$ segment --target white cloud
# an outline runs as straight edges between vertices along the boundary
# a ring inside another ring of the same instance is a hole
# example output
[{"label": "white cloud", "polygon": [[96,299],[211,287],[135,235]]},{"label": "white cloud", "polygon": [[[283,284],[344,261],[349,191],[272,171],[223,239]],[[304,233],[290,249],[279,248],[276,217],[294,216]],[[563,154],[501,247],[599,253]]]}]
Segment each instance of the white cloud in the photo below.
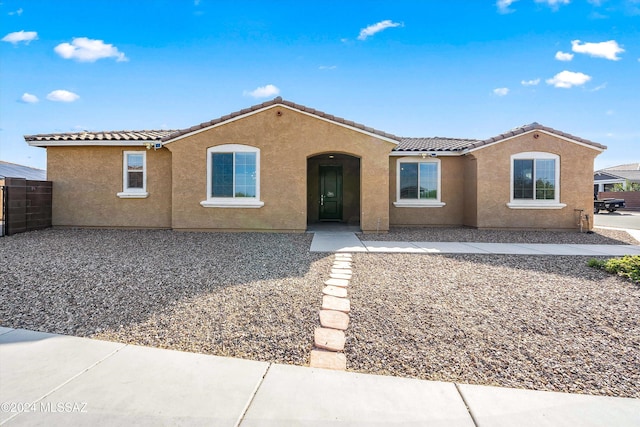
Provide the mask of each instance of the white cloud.
[{"label": "white cloud", "polygon": [[47,95],[47,99],[51,101],[60,102],[73,102],[80,98],[78,94],[65,90],[54,90]]},{"label": "white cloud", "polygon": [[555,55],[555,59],[561,61],[570,61],[573,59],[574,55],[570,53],[566,53],[561,51],[557,51]]},{"label": "white cloud", "polygon": [[590,90],[592,92],[598,91],[603,89],[607,87],[607,82],[604,83]]},{"label": "white cloud", "polygon": [[509,89],[505,87],[501,87],[503,88],[497,88],[493,90],[493,93],[498,96],[504,96],[508,94],[509,93]]},{"label": "white cloud", "polygon": [[9,42],[13,44],[16,44],[20,42],[25,42],[27,45],[31,41],[38,39],[37,32],[31,31],[25,31],[21,30],[23,31],[13,32],[8,34],[2,38],[2,41]]},{"label": "white cloud", "polygon": [[537,79],[530,80],[524,81],[526,80],[522,80],[521,83],[524,86],[535,86],[539,84],[540,82],[540,78],[535,78]]},{"label": "white cloud", "polygon": [[365,28],[361,30],[357,38],[359,40],[364,40],[370,36],[372,36],[375,34],[388,28],[403,26],[403,24],[399,23],[392,22],[391,20],[384,20],[372,25],[370,25]]},{"label": "white cloud", "polygon": [[515,11],[509,8],[509,6],[518,0],[497,0],[496,3],[497,8],[499,13],[506,14],[514,12]]},{"label": "white cloud", "polygon": [[323,70],[333,70],[337,68],[337,66],[335,65],[327,66],[323,65],[318,67],[320,68],[318,69]]},{"label": "white cloud", "polygon": [[245,91],[242,93],[246,96],[250,96],[256,98],[264,98],[274,96],[280,94],[280,89],[275,86],[271,84],[261,87],[259,87],[252,91]]},{"label": "white cloud", "polygon": [[26,93],[25,93],[21,96],[20,100],[25,103],[35,103],[39,102],[39,100],[37,96],[32,94]]},{"label": "white cloud", "polygon": [[8,15],[12,16],[14,15],[21,16],[23,12],[23,10],[24,9],[20,8],[18,10],[10,12],[8,12]]},{"label": "white cloud", "polygon": [[623,48],[619,46],[615,40],[597,43],[583,43],[579,40],[573,40],[571,43],[573,52],[587,54],[593,57],[599,57],[615,61],[622,59],[616,55],[625,52]]},{"label": "white cloud", "polygon": [[535,0],[536,3],[542,3],[546,4],[552,8],[552,9],[557,10],[560,4],[561,5],[566,5],[570,3],[570,0]]},{"label": "white cloud", "polygon": [[94,62],[99,59],[113,57],[118,62],[128,61],[124,53],[120,52],[116,47],[111,44],[106,44],[101,40],[94,40],[83,37],[73,38],[72,43],[62,43],[55,47],[54,51],[63,58],[68,59],[74,59],[81,62]]},{"label": "white cloud", "polygon": [[552,78],[546,80],[546,84],[552,85],[558,88],[570,88],[574,86],[578,86],[582,85],[591,80],[591,76],[578,72],[573,72],[565,70],[557,74]]}]

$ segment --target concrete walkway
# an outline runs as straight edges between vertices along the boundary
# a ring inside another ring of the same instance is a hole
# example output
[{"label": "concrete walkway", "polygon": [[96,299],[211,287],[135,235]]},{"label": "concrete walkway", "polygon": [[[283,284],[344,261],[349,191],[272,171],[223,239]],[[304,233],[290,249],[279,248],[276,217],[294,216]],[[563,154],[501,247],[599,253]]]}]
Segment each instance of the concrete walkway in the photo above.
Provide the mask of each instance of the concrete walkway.
[{"label": "concrete walkway", "polygon": [[634,245],[606,245],[584,244],[519,244],[497,243],[463,242],[423,242],[379,241],[360,241],[353,232],[315,232],[310,248],[310,252],[358,252],[381,253],[444,253],[497,254],[542,255],[608,256],[640,255],[640,246]]},{"label": "concrete walkway", "polygon": [[640,426],[640,399],[616,398],[458,384],[326,370],[189,353],[0,327],[0,425],[92,426],[129,425],[151,426],[196,425],[234,426],[347,425],[520,426]]}]

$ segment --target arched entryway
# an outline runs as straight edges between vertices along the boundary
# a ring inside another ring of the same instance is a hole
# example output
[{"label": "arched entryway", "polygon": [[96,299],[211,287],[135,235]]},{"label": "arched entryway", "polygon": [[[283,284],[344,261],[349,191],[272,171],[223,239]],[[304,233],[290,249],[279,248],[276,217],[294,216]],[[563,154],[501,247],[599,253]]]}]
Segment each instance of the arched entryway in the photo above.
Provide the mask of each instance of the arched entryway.
[{"label": "arched entryway", "polygon": [[360,158],[346,154],[338,153],[323,153],[307,158],[307,224],[334,223],[341,223],[356,226],[360,226],[360,203],[361,187]]}]

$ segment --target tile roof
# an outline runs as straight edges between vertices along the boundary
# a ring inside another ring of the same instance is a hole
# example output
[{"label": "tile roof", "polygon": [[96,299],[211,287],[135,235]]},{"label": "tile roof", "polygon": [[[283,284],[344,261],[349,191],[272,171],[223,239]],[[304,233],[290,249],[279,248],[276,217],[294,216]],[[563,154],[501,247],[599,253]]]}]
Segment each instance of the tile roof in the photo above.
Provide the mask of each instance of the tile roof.
[{"label": "tile roof", "polygon": [[548,127],[544,126],[534,121],[533,123],[521,126],[501,134],[475,143],[470,149],[476,148],[496,142],[531,131],[536,130],[544,131],[582,143],[603,150],[608,147],[567,133]]},{"label": "tile roof", "polygon": [[626,164],[614,166],[602,169],[600,170],[603,171],[640,171],[640,163],[629,163],[631,164]]},{"label": "tile roof", "polygon": [[280,97],[277,97],[272,100],[261,103],[229,114],[207,122],[204,122],[189,128],[177,131],[163,138],[162,141],[167,142],[186,134],[213,126],[243,115],[272,106],[282,105],[338,123],[368,132],[377,135],[397,141],[401,140],[397,136],[378,130],[366,126],[346,119],[328,114],[321,111],[288,101],[284,100]]},{"label": "tile roof", "polygon": [[103,146],[105,142],[113,142],[115,146],[119,142],[138,142],[149,141],[170,142],[184,135],[204,129],[265,108],[281,105],[294,109],[340,124],[354,128],[398,142],[392,151],[407,152],[438,151],[455,153],[474,149],[534,130],[544,131],[604,150],[606,146],[548,127],[542,125],[536,122],[516,128],[496,136],[484,140],[459,138],[431,137],[416,138],[412,137],[400,137],[339,117],[276,97],[272,100],[261,103],[191,127],[179,130],[110,131],[104,132],[84,132],[33,135],[25,135],[25,139],[30,145],[41,146],[46,146],[50,143],[81,142],[100,142]]},{"label": "tile roof", "polygon": [[415,138],[407,137],[401,139],[397,147],[394,148],[393,151],[404,151],[408,152],[413,151],[460,151],[466,149],[480,140],[468,139],[462,139],[438,137]]},{"label": "tile roof", "polygon": [[115,142],[130,141],[158,141],[170,134],[175,132],[175,130],[156,130],[128,131],[124,130],[122,131],[106,131],[94,132],[86,131],[70,133],[45,134],[31,135],[24,136],[26,142],[41,142],[64,141],[111,141]]}]

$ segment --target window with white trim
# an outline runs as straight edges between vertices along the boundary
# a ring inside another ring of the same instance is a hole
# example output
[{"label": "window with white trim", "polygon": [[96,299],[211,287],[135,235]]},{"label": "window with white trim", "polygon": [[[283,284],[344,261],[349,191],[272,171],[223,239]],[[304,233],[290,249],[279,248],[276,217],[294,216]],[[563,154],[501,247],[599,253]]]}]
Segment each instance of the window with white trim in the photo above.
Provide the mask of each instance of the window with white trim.
[{"label": "window with white trim", "polygon": [[545,152],[524,152],[511,155],[511,183],[510,188],[511,194],[508,206],[515,209],[560,209],[567,205],[560,203],[559,193],[560,185],[560,159],[558,155]]},{"label": "window with white trim", "polygon": [[396,196],[396,201],[393,206],[400,207],[441,207],[445,205],[441,200],[441,164],[440,159],[426,159],[411,157],[397,159]]},{"label": "window with white trim", "polygon": [[117,194],[118,197],[123,198],[145,198],[149,195],[146,190],[146,151],[125,151],[123,154],[123,191]]},{"label": "window with white trim", "polygon": [[258,208],[264,205],[260,198],[260,152],[259,148],[238,144],[225,144],[207,149],[207,199],[200,203],[205,207],[221,207]]}]

